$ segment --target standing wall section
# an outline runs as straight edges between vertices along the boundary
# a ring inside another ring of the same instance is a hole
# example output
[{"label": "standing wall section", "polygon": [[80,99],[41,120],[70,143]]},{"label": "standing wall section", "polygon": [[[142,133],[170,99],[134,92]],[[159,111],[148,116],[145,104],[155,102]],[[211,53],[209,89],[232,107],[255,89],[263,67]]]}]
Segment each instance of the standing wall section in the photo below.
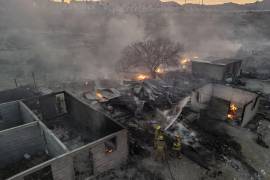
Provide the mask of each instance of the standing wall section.
[{"label": "standing wall section", "polygon": [[[38,171],[46,167],[51,167],[53,179],[56,180],[74,180],[73,164],[72,157],[66,153],[69,151],[62,144],[51,132],[45,125],[40,122],[35,122],[30,124],[29,124],[3,132],[0,132],[0,143],[0,147],[6,147],[2,143],[13,146],[5,149],[7,150],[5,151],[2,150],[6,148],[3,148],[0,149],[0,158],[1,162],[14,162],[22,158],[25,153],[33,154],[39,151],[43,151],[48,150],[49,154],[52,158],[52,159],[26,170],[9,178],[9,180],[23,180],[25,176],[29,175]],[[1,136],[6,132],[6,136]],[[4,152],[5,156],[1,156]]]},{"label": "standing wall section", "polygon": [[20,113],[19,106],[18,102],[7,102],[9,103],[0,104],[0,131],[6,129],[10,128],[23,124],[22,120],[20,116]]},{"label": "standing wall section", "polygon": [[212,84],[208,84],[198,89],[193,91],[191,97],[191,108],[195,111],[199,112],[201,109],[205,109],[210,101],[212,96],[213,89],[213,85]]},{"label": "standing wall section", "polygon": [[43,138],[41,135],[40,129],[38,128],[37,123],[33,123],[29,124],[14,128],[0,132],[0,162],[0,167],[17,161],[23,158],[24,154],[32,154],[37,152],[38,151],[44,151],[44,146],[45,146]]},{"label": "standing wall section", "polygon": [[241,126],[243,127],[248,124],[248,122],[252,120],[256,114],[258,110],[259,104],[260,104],[259,102],[260,100],[258,96],[257,98],[252,101],[251,103],[247,104],[246,105],[244,109],[244,115],[243,117]]},{"label": "standing wall section", "polygon": [[194,62],[196,61],[192,62],[192,73],[195,75],[205,77],[216,80],[220,81],[223,80],[225,71],[225,66],[212,64],[211,63],[203,62]]},{"label": "standing wall section", "polygon": [[68,113],[72,116],[72,120],[81,123],[79,124],[88,128],[89,136],[92,136],[94,140],[104,137],[113,133],[121,130],[123,127],[113,121],[108,117],[101,113],[91,108],[86,104],[66,93],[65,98],[67,106]]}]

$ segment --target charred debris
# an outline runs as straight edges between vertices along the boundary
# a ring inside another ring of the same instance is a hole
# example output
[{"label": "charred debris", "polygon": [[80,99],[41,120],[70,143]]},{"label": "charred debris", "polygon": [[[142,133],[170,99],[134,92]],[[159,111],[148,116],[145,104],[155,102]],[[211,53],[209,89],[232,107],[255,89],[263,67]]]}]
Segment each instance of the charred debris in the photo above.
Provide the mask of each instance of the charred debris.
[{"label": "charred debris", "polygon": [[[180,135],[182,140],[181,154],[205,170],[205,177],[214,179],[223,176],[223,167],[227,166],[240,173],[245,173],[245,178],[259,180],[265,177],[264,170],[254,166],[243,151],[243,147],[239,141],[244,133],[252,133],[253,141],[266,150],[269,146],[270,102],[270,95],[260,91],[254,91],[245,86],[246,77],[241,76],[239,60],[235,61],[223,60],[221,66],[217,65],[217,61],[210,62],[197,62],[192,66],[198,74],[177,71],[165,73],[156,78],[145,77],[140,79],[117,81],[110,80],[86,81],[71,83],[65,83],[63,87],[75,93],[77,98],[89,105],[97,112],[101,112],[128,129],[129,159],[120,169],[124,171],[130,167],[138,169],[144,173],[144,178],[149,179],[156,177],[160,179],[176,179],[170,169],[171,177],[164,177],[160,174],[150,171],[138,165],[138,159],[150,158],[154,152],[155,126],[160,125],[164,135],[167,146],[172,147],[176,135]],[[71,151],[86,144],[78,144],[72,145],[73,141],[66,140],[66,136],[75,138],[84,136],[73,132],[72,128],[78,129],[75,124],[62,124],[73,121],[62,119],[70,117],[62,116],[57,116],[55,121],[41,119],[46,126],[63,142],[63,146],[67,146]],[[168,159],[175,159],[172,155],[172,150],[167,148],[165,165],[169,167]],[[113,171],[98,174],[97,178],[101,179],[111,172],[110,176],[114,179],[118,177]],[[210,69],[208,73],[200,74],[200,66],[206,66]],[[30,108],[39,117],[35,104],[30,104]],[[45,91],[35,89],[35,93],[50,94]],[[210,78],[211,77],[222,77],[218,80]],[[39,95],[32,95],[32,99],[39,97]],[[106,166],[106,169],[116,168]],[[60,89],[58,84],[56,90]],[[110,144],[114,144],[113,140]]]},{"label": "charred debris", "polygon": [[[159,78],[153,79],[146,79],[134,81],[124,81],[118,88],[96,88],[96,94],[84,94],[84,98],[94,106],[122,124],[128,128],[130,136],[129,141],[131,157],[143,157],[151,156],[153,152],[154,126],[160,124],[166,136],[166,142],[169,147],[172,145],[175,135],[179,133],[182,138],[182,152],[186,157],[206,170],[208,176],[214,178],[222,175],[222,169],[218,169],[219,164],[227,164],[237,171],[245,171],[250,179],[262,179],[261,172],[255,168],[250,164],[242,153],[242,147],[229,132],[230,127],[241,128],[243,122],[245,122],[245,127],[253,132],[258,137],[255,141],[261,146],[268,149],[268,145],[264,142],[263,135],[258,132],[260,128],[260,120],[265,121],[269,120],[269,114],[266,109],[269,108],[269,100],[266,99],[266,95],[256,92],[252,92],[244,87],[242,82],[239,77],[237,68],[233,77],[228,83],[225,78],[220,81],[214,80],[204,77],[200,78],[191,74],[175,72],[171,72]],[[200,101],[202,107],[197,107],[194,99]],[[200,92],[200,88],[211,85],[212,89],[207,88]],[[236,66],[239,67],[239,61],[237,60]],[[208,97],[204,97],[206,93]]]}]

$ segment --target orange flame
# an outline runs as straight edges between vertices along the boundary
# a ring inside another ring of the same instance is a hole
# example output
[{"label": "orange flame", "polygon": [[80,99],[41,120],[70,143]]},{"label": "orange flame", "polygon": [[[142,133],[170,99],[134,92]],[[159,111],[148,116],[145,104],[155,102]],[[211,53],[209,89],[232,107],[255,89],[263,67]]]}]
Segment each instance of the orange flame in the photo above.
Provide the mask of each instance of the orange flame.
[{"label": "orange flame", "polygon": [[140,81],[142,81],[150,78],[149,75],[144,74],[141,74],[137,75],[136,79]]},{"label": "orange flame", "polygon": [[187,65],[190,61],[190,59],[189,58],[185,58],[181,60],[180,63],[182,66]]},{"label": "orange flame", "polygon": [[101,93],[97,92],[96,93],[96,97],[99,99],[103,99],[103,95]]},{"label": "orange flame", "polygon": [[154,71],[159,74],[163,74],[165,71],[163,68],[159,67]]},{"label": "orange flame", "polygon": [[231,104],[230,106],[230,110],[235,111],[239,110],[238,109],[238,108],[235,104]]},{"label": "orange flame", "polygon": [[238,108],[236,104],[231,104],[230,107],[229,112],[227,116],[228,119],[234,120],[237,115],[237,112]]},{"label": "orange flame", "polygon": [[233,115],[232,114],[228,114],[227,117],[229,119],[233,120]]}]

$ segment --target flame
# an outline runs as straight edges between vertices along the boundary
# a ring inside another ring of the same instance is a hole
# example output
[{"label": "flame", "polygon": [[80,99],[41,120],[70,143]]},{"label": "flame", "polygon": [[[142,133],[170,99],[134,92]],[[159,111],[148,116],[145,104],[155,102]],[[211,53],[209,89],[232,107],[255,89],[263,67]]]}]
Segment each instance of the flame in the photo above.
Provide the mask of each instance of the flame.
[{"label": "flame", "polygon": [[136,77],[137,80],[142,81],[150,78],[149,75],[143,74],[138,74]]},{"label": "flame", "polygon": [[229,119],[233,120],[234,119],[232,114],[228,114],[227,117]]},{"label": "flame", "polygon": [[183,58],[180,62],[180,63],[182,66],[187,65],[190,61],[190,59],[188,58]]},{"label": "flame", "polygon": [[238,109],[237,105],[232,103],[230,106],[229,112],[227,116],[228,119],[233,120],[235,119],[237,115],[237,111]]},{"label": "flame", "polygon": [[159,67],[154,71],[159,74],[163,74],[165,71],[163,68]]},{"label": "flame", "polygon": [[238,109],[238,108],[235,104],[231,104],[230,106],[230,110],[235,111],[239,110]]},{"label": "flame", "polygon": [[107,148],[106,153],[112,153],[114,151],[112,149],[108,149]]},{"label": "flame", "polygon": [[99,99],[103,99],[103,95],[99,92],[96,92],[96,97]]}]

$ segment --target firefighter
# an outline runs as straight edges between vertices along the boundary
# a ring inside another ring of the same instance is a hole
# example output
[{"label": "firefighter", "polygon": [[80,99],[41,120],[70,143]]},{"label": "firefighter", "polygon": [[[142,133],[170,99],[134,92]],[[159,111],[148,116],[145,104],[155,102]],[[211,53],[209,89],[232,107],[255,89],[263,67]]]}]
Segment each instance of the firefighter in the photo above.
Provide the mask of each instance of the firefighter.
[{"label": "firefighter", "polygon": [[156,148],[156,146],[159,136],[162,135],[163,136],[161,129],[161,126],[159,125],[157,125],[155,129],[155,133],[154,142],[154,148]]},{"label": "firefighter", "polygon": [[155,155],[155,159],[156,161],[160,160],[165,161],[166,156],[165,155],[166,147],[167,149],[166,143],[164,139],[164,137],[165,136],[161,135],[158,137],[158,141],[156,143]]},{"label": "firefighter", "polygon": [[179,158],[180,160],[182,158],[181,153],[181,139],[180,135],[176,135],[175,138],[175,142],[174,140],[172,149],[174,152],[175,157]]}]

